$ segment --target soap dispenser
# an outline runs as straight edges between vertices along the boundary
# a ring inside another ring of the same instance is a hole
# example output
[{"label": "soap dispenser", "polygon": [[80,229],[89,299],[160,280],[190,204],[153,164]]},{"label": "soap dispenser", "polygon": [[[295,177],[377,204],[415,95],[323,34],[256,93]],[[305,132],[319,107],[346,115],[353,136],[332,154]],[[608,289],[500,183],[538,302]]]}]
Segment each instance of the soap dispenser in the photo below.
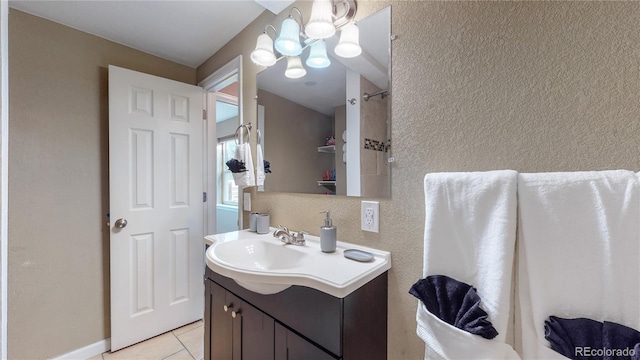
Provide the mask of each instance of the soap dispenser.
[{"label": "soap dispenser", "polygon": [[336,227],[332,225],[332,221],[330,217],[330,210],[321,212],[321,214],[326,213],[326,219],[324,220],[324,224],[320,229],[320,245],[322,251],[328,253],[336,251],[337,235],[337,231]]}]

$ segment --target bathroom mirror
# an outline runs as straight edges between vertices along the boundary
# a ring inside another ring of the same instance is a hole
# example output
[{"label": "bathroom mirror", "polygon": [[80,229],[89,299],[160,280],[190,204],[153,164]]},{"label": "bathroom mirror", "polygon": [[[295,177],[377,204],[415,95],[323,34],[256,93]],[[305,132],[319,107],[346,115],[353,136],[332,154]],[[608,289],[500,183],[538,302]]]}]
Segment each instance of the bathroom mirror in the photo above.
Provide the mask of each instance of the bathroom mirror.
[{"label": "bathroom mirror", "polygon": [[300,56],[307,75],[296,79],[286,78],[287,59],[283,58],[257,75],[258,101],[258,129],[262,135],[259,140],[264,153],[264,159],[270,163],[271,173],[266,174],[264,186],[260,191],[357,196],[377,198],[390,198],[390,173],[389,156],[391,108],[388,90],[390,89],[390,31],[391,9],[388,7],[357,22],[362,53],[358,57],[344,58],[336,55],[334,49],[339,40],[340,31],[332,38],[326,39],[326,50],[331,63],[329,67],[318,69],[305,65],[311,49],[306,48]]}]

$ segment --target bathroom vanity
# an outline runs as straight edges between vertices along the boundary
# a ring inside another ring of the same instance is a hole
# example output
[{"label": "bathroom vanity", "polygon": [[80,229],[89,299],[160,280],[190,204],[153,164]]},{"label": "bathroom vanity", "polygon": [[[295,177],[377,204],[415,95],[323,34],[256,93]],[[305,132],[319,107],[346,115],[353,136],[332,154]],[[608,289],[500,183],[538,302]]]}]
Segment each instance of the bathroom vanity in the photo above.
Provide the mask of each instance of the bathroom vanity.
[{"label": "bathroom vanity", "polygon": [[[339,242],[335,253],[321,253],[316,237],[309,236],[305,246],[284,245],[270,235],[257,235],[246,230],[207,237],[211,245],[207,251],[207,266],[205,274],[205,359],[346,359],[387,359],[387,272],[390,267],[390,253]],[[263,243],[280,247],[276,250],[299,252],[305,263],[293,264],[284,269],[272,262],[272,270],[267,262],[262,263],[257,258],[243,264],[232,264],[233,258],[228,258],[216,247],[226,243],[232,246],[240,245],[248,251],[241,259],[254,256],[268,257],[272,251],[259,250]],[[373,250],[375,257],[371,262],[363,263],[343,258],[342,251],[351,248]],[[332,266],[326,272],[328,278],[313,279],[306,271],[322,270],[326,266]],[[346,281],[340,284],[333,274]],[[255,263],[256,269],[249,269],[249,263]],[[252,287],[259,282],[267,287]],[[270,284],[283,286],[270,288]],[[228,241],[239,241],[232,244]]]}]

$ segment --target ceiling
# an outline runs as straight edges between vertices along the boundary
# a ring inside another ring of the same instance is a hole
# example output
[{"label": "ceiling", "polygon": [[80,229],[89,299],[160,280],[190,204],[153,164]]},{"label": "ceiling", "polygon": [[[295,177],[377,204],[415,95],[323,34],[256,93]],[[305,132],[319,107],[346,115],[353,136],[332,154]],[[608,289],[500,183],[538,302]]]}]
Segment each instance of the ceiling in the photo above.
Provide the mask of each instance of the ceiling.
[{"label": "ceiling", "polygon": [[[261,14],[266,9],[277,15],[295,0],[75,0],[10,0],[9,7],[22,11],[146,52],[171,61],[195,68],[202,64]],[[282,77],[287,61],[281,61],[267,73],[274,73],[273,78],[258,79],[262,85],[266,79],[272,86],[265,90],[279,94],[288,99],[323,113],[332,113],[336,103],[343,103],[345,95],[345,68],[355,70],[381,88],[386,88],[388,81],[389,55],[388,41],[379,41],[389,37],[389,11],[382,11],[357,22],[360,29],[360,43],[364,51],[363,55],[352,59],[341,58],[332,53],[339,36],[327,40],[327,46],[332,62],[332,67],[319,71],[310,68],[307,76],[294,82]],[[281,24],[273,24],[277,29]]]},{"label": "ceiling", "polygon": [[143,51],[190,67],[198,67],[256,18],[267,8],[276,14],[294,1],[291,0],[218,0],[198,1],[192,0],[172,1],[88,0],[72,1],[42,0],[13,0],[9,2],[10,7]]}]

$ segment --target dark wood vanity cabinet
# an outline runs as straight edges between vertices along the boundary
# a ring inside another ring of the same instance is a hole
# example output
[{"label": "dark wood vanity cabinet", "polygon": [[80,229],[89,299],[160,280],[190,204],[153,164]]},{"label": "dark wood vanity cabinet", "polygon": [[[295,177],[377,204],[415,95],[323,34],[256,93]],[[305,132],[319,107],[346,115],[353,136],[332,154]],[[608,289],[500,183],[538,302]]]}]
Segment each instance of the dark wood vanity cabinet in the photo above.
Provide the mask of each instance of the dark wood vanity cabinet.
[{"label": "dark wood vanity cabinet", "polygon": [[248,360],[252,359],[267,360],[324,360],[337,359],[352,360],[365,359],[369,360],[386,359],[387,353],[387,272],[383,273],[344,298],[338,298],[308,287],[293,286],[277,294],[261,295],[242,288],[229,278],[219,275],[207,268],[205,283],[205,360]]}]

